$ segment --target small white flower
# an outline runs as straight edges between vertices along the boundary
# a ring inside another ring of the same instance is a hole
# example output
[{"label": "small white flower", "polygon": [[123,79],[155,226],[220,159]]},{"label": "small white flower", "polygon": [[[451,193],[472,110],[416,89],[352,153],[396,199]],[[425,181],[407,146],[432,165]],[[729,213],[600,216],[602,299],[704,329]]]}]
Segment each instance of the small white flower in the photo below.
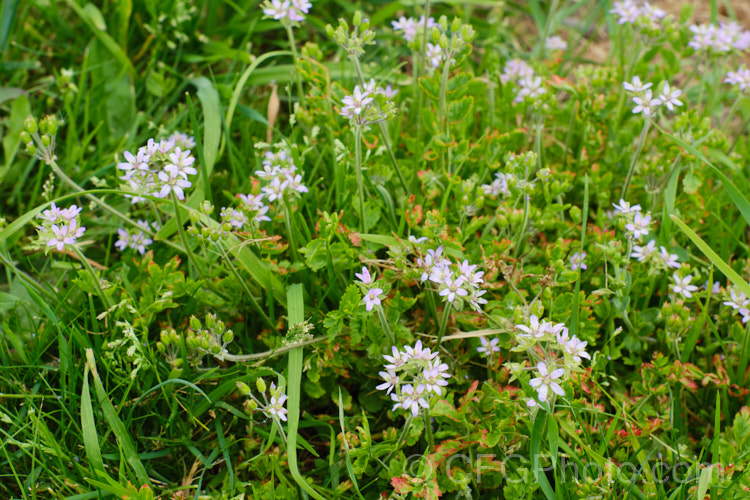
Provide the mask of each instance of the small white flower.
[{"label": "small white flower", "polygon": [[374,98],[369,96],[369,92],[363,91],[358,85],[354,87],[354,93],[350,96],[345,96],[342,100],[344,107],[341,108],[340,114],[349,118],[360,115],[365,111]]},{"label": "small white flower", "polygon": [[361,273],[355,273],[355,277],[359,279],[361,283],[365,285],[369,285],[372,283],[372,279],[371,275],[369,271],[366,267],[363,267]]},{"label": "small white flower", "polygon": [[391,369],[384,372],[382,371],[378,374],[383,378],[385,382],[375,387],[378,390],[386,390],[386,394],[390,394],[393,390],[399,383],[399,376]]},{"label": "small white flower", "polygon": [[477,347],[477,351],[484,356],[488,356],[496,352],[500,352],[499,339],[496,337],[489,341],[486,337],[480,337],[481,346]]},{"label": "small white flower", "polygon": [[652,93],[651,90],[647,90],[643,96],[634,96],[632,99],[636,105],[632,111],[634,114],[643,113],[644,116],[651,116],[656,109],[661,105],[661,101],[652,97]]},{"label": "small white flower", "polygon": [[443,52],[440,46],[432,43],[427,43],[426,52],[425,57],[429,60],[433,67],[437,68],[440,64],[443,57]]},{"label": "small white flower", "polygon": [[678,99],[682,92],[680,89],[676,89],[670,90],[669,84],[665,83],[661,93],[657,99],[659,101],[667,107],[670,111],[674,111],[674,106],[682,106],[683,103]]},{"label": "small white flower", "polygon": [[368,312],[372,310],[374,306],[377,306],[381,304],[381,299],[383,292],[383,290],[379,288],[373,288],[368,291],[366,295],[362,299],[366,306],[366,309]]},{"label": "small white flower", "polygon": [[266,413],[277,417],[283,421],[287,421],[287,409],[283,407],[287,398],[286,394],[281,394],[277,397],[276,395],[272,395],[269,403],[265,409]]},{"label": "small white flower", "polygon": [[569,45],[559,36],[549,36],[545,41],[545,47],[549,50],[560,50],[565,51]]},{"label": "small white flower", "polygon": [[586,270],[587,266],[584,261],[586,257],[586,252],[575,252],[570,258],[571,270]]},{"label": "small white flower", "polygon": [[537,390],[538,399],[541,401],[547,401],[547,398],[549,390],[560,396],[564,396],[564,391],[556,381],[561,378],[565,371],[564,369],[560,368],[554,370],[550,373],[546,364],[540,361],[537,365],[537,370],[540,376],[530,380],[529,385]]},{"label": "small white flower", "polygon": [[638,76],[634,76],[631,82],[623,82],[623,87],[628,91],[635,94],[641,94],[643,93],[652,86],[652,83],[642,83],[640,78]]},{"label": "small white flower", "polygon": [[174,170],[167,172],[159,172],[158,177],[163,184],[159,192],[154,195],[163,198],[167,197],[172,192],[174,193],[178,200],[184,200],[184,189],[191,187],[192,183],[184,179]]},{"label": "small white flower", "polygon": [[427,401],[423,396],[425,389],[424,385],[420,384],[415,388],[410,384],[406,384],[401,389],[401,398],[392,393],[391,396],[392,400],[397,401],[393,408],[394,411],[399,408],[410,411],[415,418],[418,415],[420,408],[429,408],[429,405]]},{"label": "small white flower", "polygon": [[620,214],[626,214],[633,213],[641,211],[641,206],[637,204],[632,206],[631,207],[630,203],[620,198],[619,204],[613,204],[614,210],[615,208],[615,213]]},{"label": "small white flower", "polygon": [[647,245],[643,246],[638,245],[634,245],[634,250],[631,254],[631,258],[636,258],[639,262],[643,262],[651,255],[656,251],[656,241],[652,239]]},{"label": "small white flower", "polygon": [[672,276],[675,283],[672,287],[672,291],[676,294],[680,294],[687,298],[692,298],[692,292],[698,291],[698,287],[690,284],[693,275],[689,275],[681,279],[676,273]]},{"label": "small white flower", "polygon": [[649,215],[644,215],[640,212],[637,212],[632,222],[626,224],[625,229],[629,231],[631,236],[638,241],[643,236],[647,235],[650,230],[651,216]]},{"label": "small white flower", "polygon": [[663,262],[666,267],[676,268],[680,268],[681,266],[678,260],[679,257],[675,254],[670,254],[664,246],[660,246],[660,251],[659,255]]}]

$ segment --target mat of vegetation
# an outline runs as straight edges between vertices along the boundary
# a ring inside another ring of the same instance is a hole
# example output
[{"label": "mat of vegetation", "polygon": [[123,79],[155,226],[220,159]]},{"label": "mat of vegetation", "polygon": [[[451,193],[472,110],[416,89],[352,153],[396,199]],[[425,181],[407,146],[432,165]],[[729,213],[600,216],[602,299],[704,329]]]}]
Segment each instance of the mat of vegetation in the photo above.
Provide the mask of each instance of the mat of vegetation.
[{"label": "mat of vegetation", "polygon": [[728,1],[691,2],[670,14],[645,1],[378,0],[356,4],[341,0],[2,0],[0,4],[0,441],[0,498],[244,499],[579,498],[744,499],[750,497],[750,252],[747,241],[750,218],[750,68],[750,32]]}]

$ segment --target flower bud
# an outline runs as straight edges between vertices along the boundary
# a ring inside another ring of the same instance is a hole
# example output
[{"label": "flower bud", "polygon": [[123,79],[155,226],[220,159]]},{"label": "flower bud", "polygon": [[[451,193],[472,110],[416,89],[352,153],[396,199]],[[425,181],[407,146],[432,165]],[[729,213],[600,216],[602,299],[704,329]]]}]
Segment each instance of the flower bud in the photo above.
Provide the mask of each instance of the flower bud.
[{"label": "flower bud", "polygon": [[194,315],[190,317],[190,325],[193,330],[198,331],[202,329],[202,326],[200,320]]},{"label": "flower bud", "polygon": [[237,380],[236,385],[238,389],[243,396],[249,396],[251,393],[249,386],[245,383]]},{"label": "flower bud", "polygon": [[24,123],[24,127],[26,131],[30,134],[34,134],[36,133],[38,129],[38,125],[37,121],[35,117],[31,115],[30,115],[25,119]]},{"label": "flower bud", "polygon": [[361,11],[356,11],[353,17],[353,22],[354,26],[359,26],[362,24],[363,18]]},{"label": "flower bud", "polygon": [[25,144],[33,141],[32,140],[30,133],[25,130],[22,130],[19,137],[20,137],[21,142]]},{"label": "flower bud", "polygon": [[47,148],[50,146],[51,142],[51,136],[47,134],[46,134],[41,137],[42,144]]},{"label": "flower bud", "polygon": [[36,153],[36,147],[33,142],[28,142],[26,145],[26,153],[31,156],[34,156]]},{"label": "flower bud", "polygon": [[256,387],[260,393],[265,393],[267,387],[265,382],[264,379],[259,377],[256,381]]},{"label": "flower bud", "polygon": [[214,314],[208,314],[205,319],[206,327],[211,330],[215,329],[216,323],[216,315]]},{"label": "flower bud", "polygon": [[233,340],[234,335],[232,330],[227,330],[223,335],[223,339],[224,343],[228,344],[232,342]]}]

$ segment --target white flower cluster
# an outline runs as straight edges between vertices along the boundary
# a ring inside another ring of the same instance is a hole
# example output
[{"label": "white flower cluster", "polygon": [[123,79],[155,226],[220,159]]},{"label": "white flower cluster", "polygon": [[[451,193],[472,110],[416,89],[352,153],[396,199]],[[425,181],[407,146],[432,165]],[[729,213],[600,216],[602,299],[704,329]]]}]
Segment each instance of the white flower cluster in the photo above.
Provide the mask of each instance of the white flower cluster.
[{"label": "white flower cluster", "polygon": [[229,223],[231,227],[240,230],[244,228],[246,224],[251,223],[257,225],[264,221],[271,221],[270,217],[265,214],[269,211],[269,206],[263,203],[264,192],[257,195],[249,194],[239,194],[238,198],[242,201],[238,209],[222,207],[220,214],[223,222]]},{"label": "white flower cluster", "polygon": [[549,36],[545,41],[545,48],[549,50],[556,51],[556,50],[565,51],[569,45],[559,36]]},{"label": "white flower cluster", "polygon": [[[134,230],[130,231],[123,228],[118,228],[118,240],[115,244],[119,251],[123,252],[128,248],[134,249],[142,255],[145,253],[147,247],[153,243],[153,240],[144,232],[150,229],[149,222],[142,220],[138,220],[137,223],[141,230],[139,231]],[[159,224],[155,222],[151,224],[151,225],[155,231],[159,231]]]},{"label": "white flower cluster", "polygon": [[485,184],[481,186],[486,197],[487,196],[496,197],[501,194],[506,195],[511,195],[509,188],[508,183],[509,174],[505,174],[501,172],[495,173],[495,178],[491,184]]},{"label": "white flower cluster", "polygon": [[680,89],[672,89],[667,82],[663,82],[659,95],[654,97],[651,89],[652,83],[643,83],[639,77],[635,76],[631,82],[624,82],[623,86],[628,93],[632,96],[632,100],[636,105],[633,110],[634,114],[642,113],[645,116],[650,117],[663,105],[673,112],[675,107],[680,107],[683,103],[678,99],[682,92]]},{"label": "white flower cluster", "polygon": [[284,22],[298,23],[305,20],[305,16],[313,5],[307,0],[267,0],[262,4],[263,13],[267,16],[279,21]]},{"label": "white flower cluster", "polygon": [[534,407],[540,402],[546,402],[551,392],[561,396],[565,394],[560,384],[566,376],[579,368],[582,362],[582,358],[592,359],[586,351],[587,342],[582,341],[575,336],[570,338],[568,328],[562,323],[554,323],[546,321],[539,321],[538,316],[531,314],[528,324],[515,325],[517,329],[524,333],[517,334],[519,346],[512,350],[517,351],[525,350],[537,360],[536,371],[538,376],[530,380],[530,384],[537,392],[537,400],[531,399],[526,403],[530,407]]},{"label": "white flower cluster", "polygon": [[365,305],[368,312],[372,310],[375,306],[381,306],[381,300],[384,296],[384,289],[374,286],[374,282],[369,270],[364,266],[361,273],[355,273],[355,275],[359,280],[358,284],[364,293],[362,301]]},{"label": "white flower cluster", "polygon": [[53,201],[50,208],[44,211],[36,217],[42,220],[41,225],[37,227],[38,235],[42,244],[48,249],[53,247],[58,251],[62,251],[66,248],[74,245],[77,239],[81,237],[87,228],[81,226],[79,215],[82,209],[75,205],[62,209],[56,206]]},{"label": "white flower cluster", "polygon": [[[265,154],[265,158],[262,163],[263,169],[255,172],[255,176],[270,183],[261,188],[262,194],[270,203],[278,199],[283,201],[285,194],[297,196],[310,190],[302,183],[302,175],[298,173],[290,152],[284,145],[278,145],[275,153],[269,150]],[[247,203],[256,214],[260,214],[262,220],[269,220],[264,215],[266,211],[262,203],[262,198],[255,197],[251,199],[249,194],[243,201],[247,201]]]},{"label": "white flower cluster", "polygon": [[747,323],[750,319],[750,300],[744,293],[737,291],[733,286],[729,291],[729,295],[723,303],[723,305],[729,306],[735,314],[740,314],[742,317],[742,324]]},{"label": "white flower cluster", "polygon": [[525,62],[519,59],[513,59],[506,62],[503,72],[500,76],[501,83],[505,85],[511,82],[515,82],[518,87],[518,91],[514,99],[514,103],[520,103],[527,99],[534,100],[547,92],[543,86],[541,77],[535,75],[533,68]]},{"label": "white flower cluster", "polygon": [[[408,18],[401,16],[398,20],[391,22],[394,32],[401,32],[404,39],[408,42],[412,42],[421,34],[425,31],[425,22],[426,24],[426,32],[428,33],[434,28],[441,28],[440,24],[435,21],[433,17],[429,17],[426,21],[424,16],[420,17],[418,20],[412,17]],[[425,56],[433,67],[437,68],[444,57],[444,53],[440,45],[427,42],[425,48]]]},{"label": "white flower cluster", "polygon": [[750,70],[745,67],[743,64],[737,71],[729,71],[723,81],[732,85],[738,86],[741,92],[750,91]]},{"label": "white flower cluster", "polygon": [[459,311],[466,302],[477,312],[482,313],[482,305],[488,302],[482,297],[487,291],[479,289],[483,281],[484,271],[477,271],[479,265],[472,265],[466,260],[455,264],[443,256],[443,247],[439,246],[436,250],[429,249],[426,256],[417,258],[416,264],[421,272],[420,281],[434,283],[437,287],[438,292],[445,302]]},{"label": "white flower cluster", "polygon": [[[402,16],[396,21],[391,21],[394,32],[401,32],[404,39],[408,42],[414,40],[418,33],[425,28],[425,17],[421,16],[418,20],[412,17],[408,18]],[[426,21],[426,27],[428,32],[435,27],[439,28],[439,24],[435,21],[433,17],[429,17]]]},{"label": "white flower cluster", "polygon": [[387,363],[384,367],[385,371],[378,372],[385,382],[377,386],[377,390],[385,390],[394,402],[393,410],[401,409],[411,412],[413,416],[417,417],[421,408],[429,408],[432,401],[442,394],[442,387],[447,386],[450,377],[448,365],[441,362],[437,352],[433,352],[428,348],[423,347],[421,341],[417,341],[414,347],[406,346],[403,352],[392,346],[392,355],[383,355]]},{"label": "white flower cluster", "polygon": [[746,51],[750,46],[750,31],[745,30],[736,22],[722,23],[718,26],[711,24],[694,25],[690,26],[690,31],[694,34],[688,45],[697,51],[703,51],[713,53],[728,53],[732,51]]},{"label": "white flower cluster", "polygon": [[[663,271],[672,268],[677,269],[681,267],[676,254],[672,254],[663,246],[656,247],[656,239],[650,239],[646,245],[634,244],[633,250],[630,256],[638,261],[649,265],[650,269]],[[628,238],[640,242],[643,236],[646,236],[650,231],[650,227],[652,220],[650,214],[643,214],[640,205],[633,205],[621,199],[618,204],[613,204],[615,216],[620,216],[625,217],[626,221],[625,228],[628,233]]]},{"label": "white flower cluster", "polygon": [[184,190],[192,186],[187,177],[198,173],[194,166],[195,159],[191,154],[190,148],[195,146],[194,138],[178,132],[158,142],[153,139],[149,139],[146,145],[139,148],[135,156],[127,150],[124,155],[126,161],[118,163],[117,167],[126,173],[119,178],[126,182],[134,194],[129,196],[134,204],[145,200],[147,195],[164,198],[173,193],[180,200],[184,199]]},{"label": "white flower cluster", "polygon": [[393,112],[393,105],[390,100],[398,93],[398,90],[393,90],[389,85],[384,88],[377,84],[373,78],[361,87],[356,85],[352,94],[345,96],[342,100],[343,105],[339,113],[341,115],[349,118],[352,123],[365,126],[382,121],[388,118],[389,114]]},{"label": "white flower cluster", "polygon": [[618,24],[638,24],[639,20],[645,22],[647,26],[652,26],[660,20],[666,17],[666,12],[661,9],[652,6],[649,2],[645,1],[639,2],[635,0],[614,1],[613,7],[610,12],[618,17]]}]

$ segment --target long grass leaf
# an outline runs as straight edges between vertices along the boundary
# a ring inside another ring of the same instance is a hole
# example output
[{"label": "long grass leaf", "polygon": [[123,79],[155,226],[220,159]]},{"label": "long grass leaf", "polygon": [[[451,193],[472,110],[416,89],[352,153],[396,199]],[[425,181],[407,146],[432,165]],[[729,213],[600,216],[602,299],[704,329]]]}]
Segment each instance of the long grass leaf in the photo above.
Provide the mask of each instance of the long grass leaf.
[{"label": "long grass leaf", "polygon": [[750,296],[750,285],[717,254],[713,251],[709,245],[680,219],[676,216],[672,214],[671,219],[691,240],[699,249],[711,262],[719,270],[745,295]]}]

